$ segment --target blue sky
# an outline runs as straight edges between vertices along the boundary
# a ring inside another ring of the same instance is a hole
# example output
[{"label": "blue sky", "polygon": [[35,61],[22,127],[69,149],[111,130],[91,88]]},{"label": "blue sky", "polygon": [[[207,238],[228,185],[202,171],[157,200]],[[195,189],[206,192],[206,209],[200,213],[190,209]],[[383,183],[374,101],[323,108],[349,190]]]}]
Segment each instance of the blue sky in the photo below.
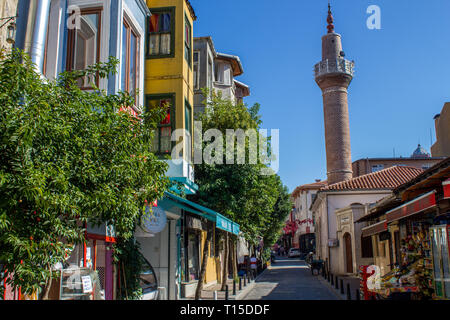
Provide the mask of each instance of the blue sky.
[{"label": "blue sky", "polygon": [[[349,88],[349,103],[352,161],[368,157],[392,157],[394,148],[396,156],[410,156],[419,142],[428,150],[430,149],[430,128],[435,142],[434,117],[450,99],[450,0],[423,0],[332,0],[332,7],[336,32],[341,34],[346,58],[355,61],[355,76]],[[226,0],[190,0],[198,17],[194,27],[194,36],[212,36],[217,51],[237,55],[241,58],[245,73],[237,79],[251,86],[251,96],[245,99],[247,104],[260,103],[264,129],[280,129],[280,169],[278,173],[291,192],[298,185],[314,182],[315,178],[326,179],[326,165],[322,97],[313,77],[313,66],[321,60],[321,38],[326,32],[327,0]],[[369,16],[366,12],[369,5],[378,5],[381,10],[381,30],[369,30],[365,24]]]}]

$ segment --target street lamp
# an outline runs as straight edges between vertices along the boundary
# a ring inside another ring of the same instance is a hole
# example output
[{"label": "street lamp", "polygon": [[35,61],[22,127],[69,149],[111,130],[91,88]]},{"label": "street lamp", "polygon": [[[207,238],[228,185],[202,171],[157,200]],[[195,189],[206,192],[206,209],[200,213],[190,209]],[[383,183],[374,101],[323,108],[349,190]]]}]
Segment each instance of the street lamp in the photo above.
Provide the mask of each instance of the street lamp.
[{"label": "street lamp", "polygon": [[0,18],[0,21],[6,20],[0,27],[0,29],[4,26],[9,22],[11,21],[7,28],[7,36],[6,41],[10,44],[14,44],[15,42],[16,25],[15,20],[18,16],[12,16],[14,17],[10,17]]},{"label": "street lamp", "polygon": [[6,40],[9,44],[13,45],[15,42],[16,25],[15,22],[12,22],[8,25],[7,30],[7,36]]}]

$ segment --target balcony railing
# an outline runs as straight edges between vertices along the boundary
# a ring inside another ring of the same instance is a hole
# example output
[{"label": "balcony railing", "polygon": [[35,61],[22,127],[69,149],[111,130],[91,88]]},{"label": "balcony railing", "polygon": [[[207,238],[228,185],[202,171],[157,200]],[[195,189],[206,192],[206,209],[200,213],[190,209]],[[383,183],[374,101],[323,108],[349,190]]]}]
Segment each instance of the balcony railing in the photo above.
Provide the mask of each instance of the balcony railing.
[{"label": "balcony railing", "polygon": [[337,73],[346,74],[353,77],[354,71],[354,61],[349,61],[345,59],[327,59],[320,62],[315,65],[314,70],[315,76],[316,78],[326,74],[333,74]]}]

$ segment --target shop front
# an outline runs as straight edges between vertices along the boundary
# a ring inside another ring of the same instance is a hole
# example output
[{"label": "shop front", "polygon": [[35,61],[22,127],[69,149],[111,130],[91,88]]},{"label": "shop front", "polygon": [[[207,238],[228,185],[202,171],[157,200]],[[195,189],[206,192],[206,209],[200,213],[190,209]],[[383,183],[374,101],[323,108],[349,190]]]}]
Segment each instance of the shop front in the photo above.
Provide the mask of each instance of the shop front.
[{"label": "shop front", "polygon": [[53,268],[60,273],[59,277],[53,281],[50,288],[49,299],[54,300],[114,300],[116,296],[116,286],[117,270],[112,258],[113,250],[113,245],[116,241],[113,226],[104,224],[100,226],[95,226],[88,224],[86,228],[85,237],[86,241],[81,244],[74,245],[72,250],[68,252],[67,259],[61,263],[57,263]]},{"label": "shop front", "polygon": [[372,225],[364,230],[366,235],[371,233],[377,233],[380,239],[384,234],[388,241],[389,262],[391,267],[390,271],[382,275],[380,285],[372,290],[382,299],[390,298],[421,299],[450,299],[449,249],[448,244],[448,217],[439,213],[439,204],[437,190],[432,190],[386,212],[385,220],[377,224]]},{"label": "shop front", "polygon": [[218,247],[215,240],[219,230],[239,235],[239,225],[226,218],[214,211],[172,193],[166,192],[163,199],[158,201],[158,205],[167,217],[167,222],[163,229],[156,233],[149,230],[140,230],[135,234],[141,246],[141,251],[145,258],[152,264],[160,283],[161,299],[168,299],[172,300],[192,296],[195,292],[200,275],[202,256],[208,232],[212,233],[211,242],[208,251],[208,256],[206,269],[205,282],[209,284],[220,280],[221,261]]}]

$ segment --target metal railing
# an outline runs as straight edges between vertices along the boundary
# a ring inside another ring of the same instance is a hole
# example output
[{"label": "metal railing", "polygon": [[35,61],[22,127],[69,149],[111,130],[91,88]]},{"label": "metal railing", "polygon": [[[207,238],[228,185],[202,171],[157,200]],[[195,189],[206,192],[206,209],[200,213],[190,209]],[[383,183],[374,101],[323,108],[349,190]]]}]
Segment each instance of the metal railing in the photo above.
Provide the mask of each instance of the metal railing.
[{"label": "metal railing", "polygon": [[345,59],[326,59],[316,64],[314,68],[314,73],[316,78],[326,74],[341,73],[349,75],[353,77],[354,71],[354,61],[349,61]]}]

